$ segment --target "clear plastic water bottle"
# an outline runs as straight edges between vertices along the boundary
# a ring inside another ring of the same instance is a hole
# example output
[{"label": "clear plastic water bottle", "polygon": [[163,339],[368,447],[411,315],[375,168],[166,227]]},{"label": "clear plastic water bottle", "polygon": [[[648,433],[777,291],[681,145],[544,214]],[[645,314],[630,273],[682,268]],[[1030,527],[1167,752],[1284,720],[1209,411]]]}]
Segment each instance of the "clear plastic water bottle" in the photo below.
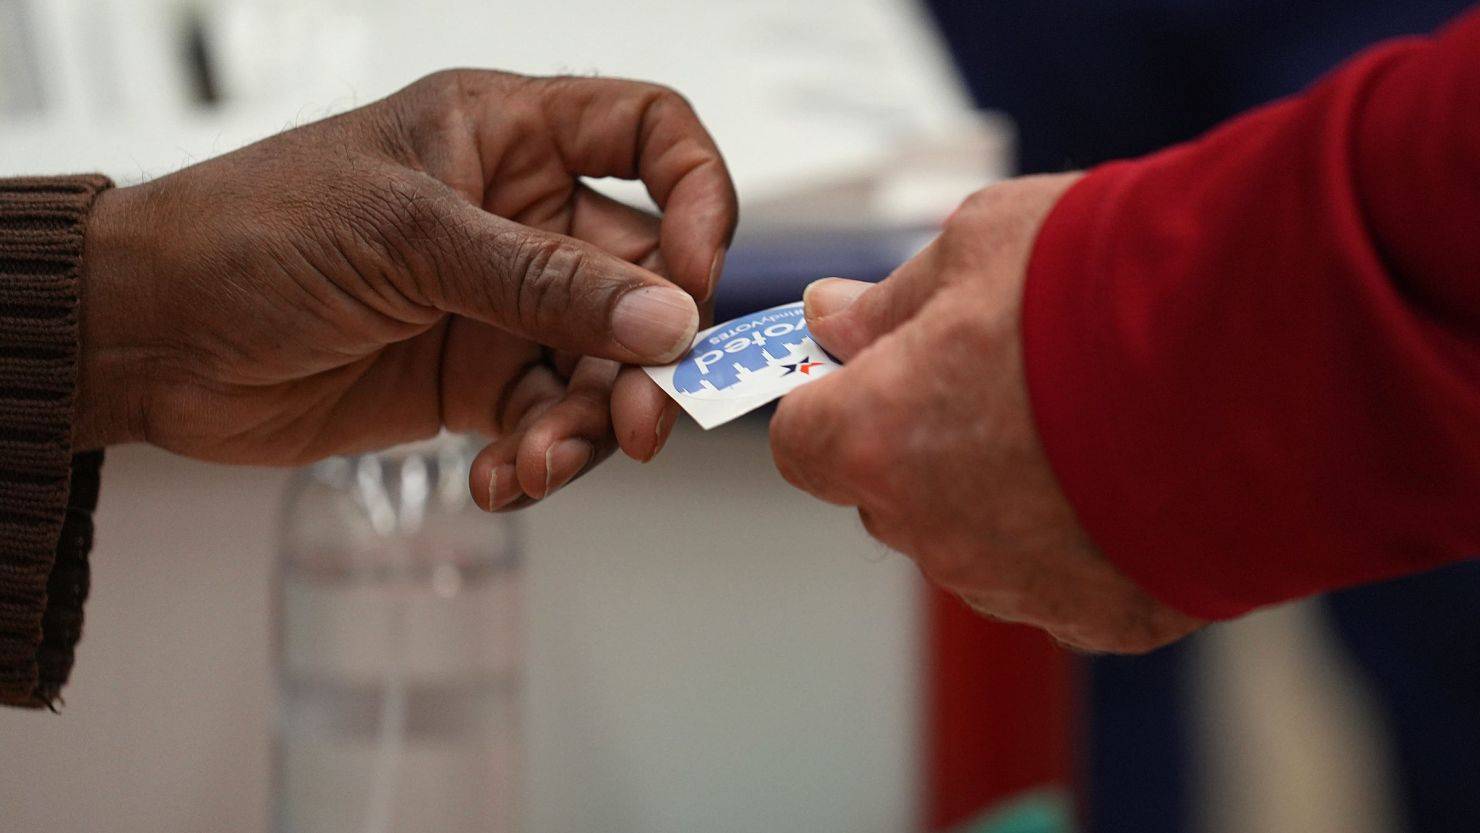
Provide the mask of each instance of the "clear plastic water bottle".
[{"label": "clear plastic water bottle", "polygon": [[468,493],[468,469],[474,449],[468,439],[448,436],[378,454],[328,460],[299,473],[288,490],[283,523],[276,609],[276,659],[280,696],[274,766],[274,816],[277,833],[387,833],[403,831],[513,833],[518,827],[517,793],[520,785],[521,575],[517,528],[511,516],[489,516],[476,508]]}]

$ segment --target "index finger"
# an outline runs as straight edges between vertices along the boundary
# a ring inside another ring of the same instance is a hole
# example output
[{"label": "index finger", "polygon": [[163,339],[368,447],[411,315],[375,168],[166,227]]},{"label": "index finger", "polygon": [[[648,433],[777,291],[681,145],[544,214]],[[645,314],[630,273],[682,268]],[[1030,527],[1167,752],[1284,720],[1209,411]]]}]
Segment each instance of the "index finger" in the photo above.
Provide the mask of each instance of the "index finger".
[{"label": "index finger", "polygon": [[560,77],[540,80],[541,104],[552,139],[570,173],[581,176],[640,179],[663,214],[660,229],[660,249],[669,271],[668,277],[703,301],[711,295],[738,218],[738,203],[732,180],[717,146],[686,99],[668,87],[623,79]]}]

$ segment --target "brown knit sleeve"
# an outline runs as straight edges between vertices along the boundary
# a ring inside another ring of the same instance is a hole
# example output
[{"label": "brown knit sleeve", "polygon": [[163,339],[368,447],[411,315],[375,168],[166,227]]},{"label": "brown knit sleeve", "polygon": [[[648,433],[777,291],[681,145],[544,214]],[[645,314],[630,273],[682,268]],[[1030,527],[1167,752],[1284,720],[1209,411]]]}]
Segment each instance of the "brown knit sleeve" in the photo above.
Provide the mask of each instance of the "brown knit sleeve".
[{"label": "brown knit sleeve", "polygon": [[88,589],[87,557],[92,537],[92,513],[96,500],[101,453],[72,454],[71,436],[78,365],[78,301],[85,223],[95,196],[112,184],[102,176],[0,179],[0,703],[33,707],[53,707],[71,669],[74,647],[81,633],[82,604]]}]

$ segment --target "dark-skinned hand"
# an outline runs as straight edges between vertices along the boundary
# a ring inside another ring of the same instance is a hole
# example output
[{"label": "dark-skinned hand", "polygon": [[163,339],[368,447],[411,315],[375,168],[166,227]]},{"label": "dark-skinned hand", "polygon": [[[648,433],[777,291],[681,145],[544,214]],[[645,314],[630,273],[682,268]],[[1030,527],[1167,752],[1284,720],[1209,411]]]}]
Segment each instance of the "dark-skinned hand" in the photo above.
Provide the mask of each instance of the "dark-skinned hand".
[{"label": "dark-skinned hand", "polygon": [[[668,362],[688,346],[711,294],[736,220],[736,197],[720,154],[684,98],[663,87],[623,80],[531,77],[466,69],[436,74],[370,106],[284,133],[148,183],[102,193],[86,229],[82,300],[82,352],[74,445],[83,449],[141,440],[193,458],[237,463],[290,464],[427,437],[444,428],[482,433],[494,440],[473,463],[471,490],[483,508],[508,508],[543,498],[618,448],[643,461],[657,454],[673,424],[677,409],[634,364]],[[663,213],[661,219],[606,198],[582,182],[582,177],[640,178]]]}]

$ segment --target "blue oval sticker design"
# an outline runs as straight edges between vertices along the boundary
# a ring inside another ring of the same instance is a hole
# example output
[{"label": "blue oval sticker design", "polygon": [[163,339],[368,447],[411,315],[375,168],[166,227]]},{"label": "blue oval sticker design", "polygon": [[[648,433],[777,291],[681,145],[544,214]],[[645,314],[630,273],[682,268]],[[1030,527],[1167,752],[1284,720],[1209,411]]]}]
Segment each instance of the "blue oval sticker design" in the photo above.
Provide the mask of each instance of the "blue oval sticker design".
[{"label": "blue oval sticker design", "polygon": [[812,354],[822,355],[809,335],[801,304],[794,304],[746,315],[721,325],[699,339],[695,347],[676,365],[672,384],[677,392],[703,398],[728,398],[725,393],[731,391],[743,396],[751,395],[750,386],[798,373],[811,375],[821,363]]},{"label": "blue oval sticker design", "polygon": [[808,330],[800,301],[745,315],[700,333],[689,352],[674,365],[645,370],[705,428],[713,427],[751,410],[835,369],[839,365],[814,343]]}]

